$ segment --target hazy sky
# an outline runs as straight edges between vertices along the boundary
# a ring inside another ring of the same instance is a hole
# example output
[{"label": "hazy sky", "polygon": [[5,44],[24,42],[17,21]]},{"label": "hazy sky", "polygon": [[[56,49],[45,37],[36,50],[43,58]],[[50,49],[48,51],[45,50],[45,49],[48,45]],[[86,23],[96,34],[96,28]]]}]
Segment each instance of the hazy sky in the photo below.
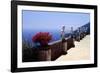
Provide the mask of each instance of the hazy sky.
[{"label": "hazy sky", "polygon": [[73,27],[75,29],[89,22],[90,20],[90,14],[86,13],[88,14],[84,13],[77,13],[73,12],[75,13],[69,12],[51,12],[37,11],[31,11],[23,10],[22,14],[23,18],[23,30],[45,30],[43,29],[52,30],[50,29],[55,30],[60,30],[64,24],[65,28],[66,26],[66,31],[68,29],[69,31],[70,27]]}]

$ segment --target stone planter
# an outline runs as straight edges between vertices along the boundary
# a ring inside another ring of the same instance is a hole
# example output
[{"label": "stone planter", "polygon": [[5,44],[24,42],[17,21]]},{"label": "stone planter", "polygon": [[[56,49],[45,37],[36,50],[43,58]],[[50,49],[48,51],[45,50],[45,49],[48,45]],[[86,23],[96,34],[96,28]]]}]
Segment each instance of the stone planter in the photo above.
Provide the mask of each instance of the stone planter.
[{"label": "stone planter", "polygon": [[48,47],[43,47],[39,50],[38,51],[38,57],[39,61],[51,61],[51,49]]}]

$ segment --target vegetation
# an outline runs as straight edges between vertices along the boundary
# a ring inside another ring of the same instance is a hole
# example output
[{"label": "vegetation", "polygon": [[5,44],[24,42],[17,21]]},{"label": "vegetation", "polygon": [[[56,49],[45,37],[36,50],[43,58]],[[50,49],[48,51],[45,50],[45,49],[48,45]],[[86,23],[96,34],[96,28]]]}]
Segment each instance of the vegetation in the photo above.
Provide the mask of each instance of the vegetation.
[{"label": "vegetation", "polygon": [[50,32],[41,32],[37,33],[34,37],[33,35],[32,40],[34,43],[38,43],[42,46],[44,46],[48,45],[48,41],[49,43],[52,38],[52,36],[48,33]]}]

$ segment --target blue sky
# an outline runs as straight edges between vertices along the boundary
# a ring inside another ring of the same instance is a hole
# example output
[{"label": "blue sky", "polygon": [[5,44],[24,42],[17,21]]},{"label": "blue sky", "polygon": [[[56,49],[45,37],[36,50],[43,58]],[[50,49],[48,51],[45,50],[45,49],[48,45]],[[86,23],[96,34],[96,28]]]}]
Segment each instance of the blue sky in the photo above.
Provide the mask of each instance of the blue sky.
[{"label": "blue sky", "polygon": [[48,30],[60,30],[64,24],[65,28],[66,26],[66,30],[70,30],[70,27],[73,27],[75,29],[89,22],[90,20],[90,14],[86,13],[82,13],[68,12],[50,12],[38,11],[34,11],[24,10],[22,11],[23,21],[23,30],[45,30],[43,29]]}]

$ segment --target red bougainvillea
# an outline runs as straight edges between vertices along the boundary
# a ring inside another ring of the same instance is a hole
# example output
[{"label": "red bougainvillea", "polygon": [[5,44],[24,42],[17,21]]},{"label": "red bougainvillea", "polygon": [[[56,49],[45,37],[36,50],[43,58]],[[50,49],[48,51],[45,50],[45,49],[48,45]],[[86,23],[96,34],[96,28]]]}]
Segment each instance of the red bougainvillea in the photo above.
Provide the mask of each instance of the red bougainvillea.
[{"label": "red bougainvillea", "polygon": [[48,41],[49,43],[52,38],[52,36],[48,33],[50,32],[40,32],[38,33],[32,37],[32,41],[36,43],[40,43],[41,46],[48,45]]}]

